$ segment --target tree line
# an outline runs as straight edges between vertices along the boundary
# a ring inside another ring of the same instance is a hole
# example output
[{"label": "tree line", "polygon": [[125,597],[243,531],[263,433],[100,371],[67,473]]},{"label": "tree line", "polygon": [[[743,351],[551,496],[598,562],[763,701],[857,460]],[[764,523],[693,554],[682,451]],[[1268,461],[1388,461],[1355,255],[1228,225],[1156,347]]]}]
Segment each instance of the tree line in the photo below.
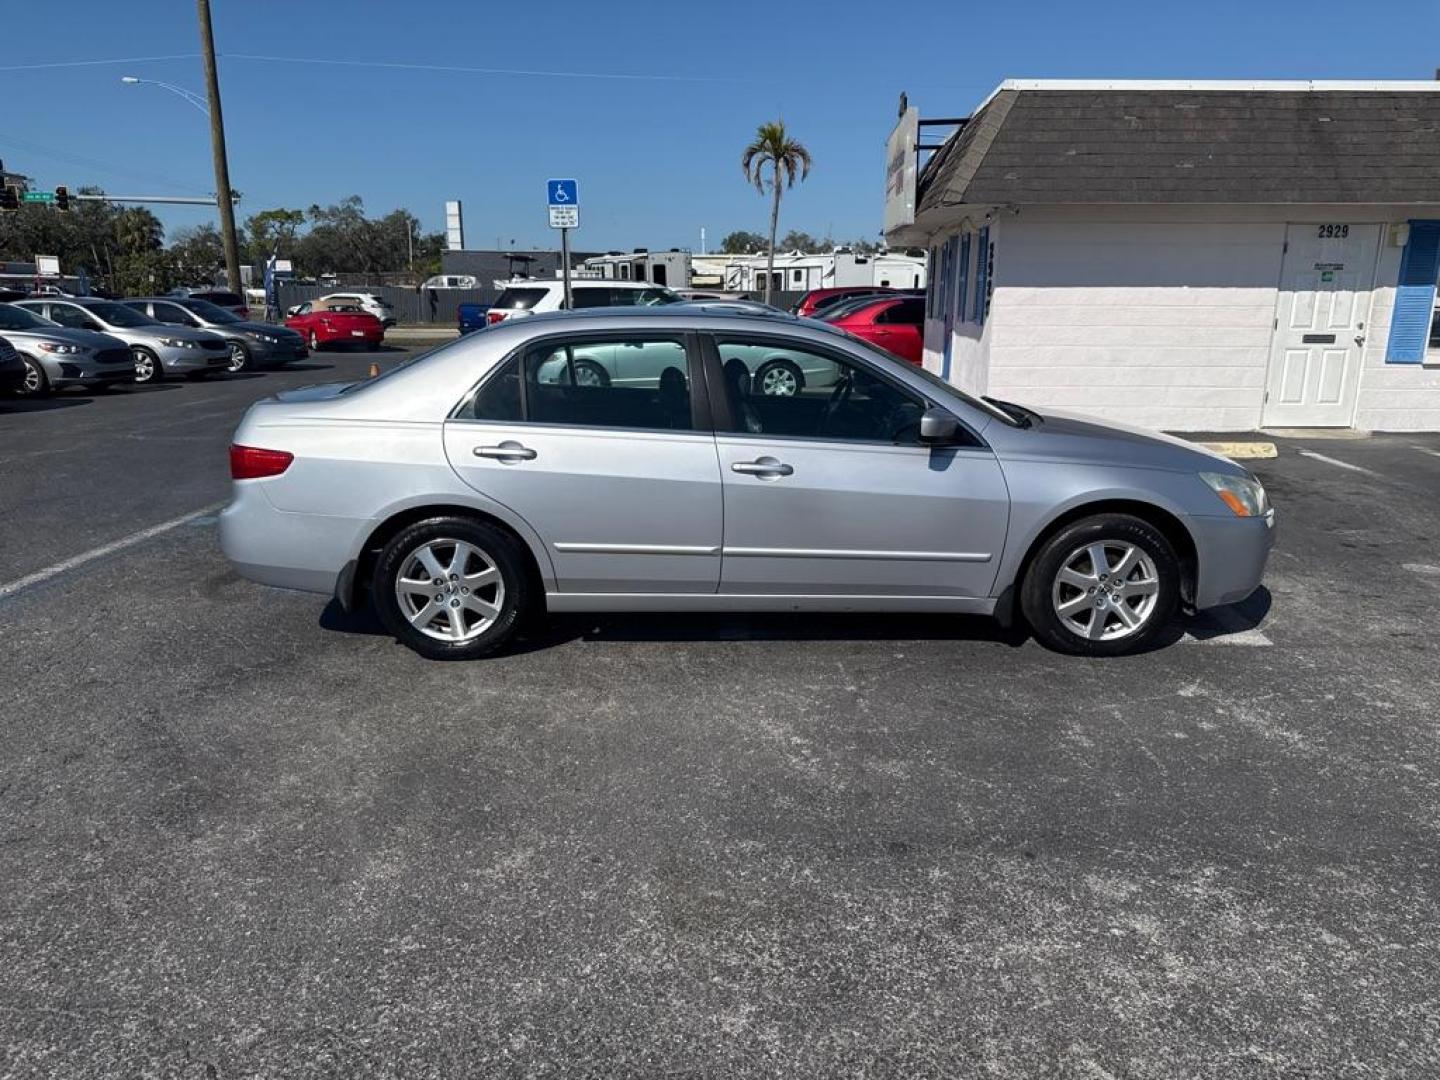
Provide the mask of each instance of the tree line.
[{"label": "tree line", "polygon": [[[210,223],[177,229],[168,241],[162,223],[150,210],[101,201],[75,200],[69,213],[41,204],[23,204],[18,213],[0,215],[0,260],[29,262],[38,254],[57,256],[65,275],[87,274],[92,283],[123,295],[164,291],[175,286],[213,283],[223,274],[224,256],[220,231]],[[439,272],[443,233],[421,233],[416,216],[400,208],[378,218],[366,215],[361,197],[352,196],[332,205],[263,210],[247,218],[239,230],[241,261],[256,267],[256,283],[270,254],[292,260],[294,271],[303,277],[337,272],[367,274],[412,268],[419,277]],[[94,188],[80,188],[79,193],[103,194]]]}]

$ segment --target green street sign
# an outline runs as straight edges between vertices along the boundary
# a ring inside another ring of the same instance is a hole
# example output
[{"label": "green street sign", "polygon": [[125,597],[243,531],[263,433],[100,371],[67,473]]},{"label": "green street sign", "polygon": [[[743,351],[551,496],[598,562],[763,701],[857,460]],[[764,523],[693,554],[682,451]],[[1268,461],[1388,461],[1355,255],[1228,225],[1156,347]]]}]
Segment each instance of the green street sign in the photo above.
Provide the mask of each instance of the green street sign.
[{"label": "green street sign", "polygon": [[39,191],[27,191],[23,193],[22,201],[29,203],[52,203],[56,200],[53,192]]}]

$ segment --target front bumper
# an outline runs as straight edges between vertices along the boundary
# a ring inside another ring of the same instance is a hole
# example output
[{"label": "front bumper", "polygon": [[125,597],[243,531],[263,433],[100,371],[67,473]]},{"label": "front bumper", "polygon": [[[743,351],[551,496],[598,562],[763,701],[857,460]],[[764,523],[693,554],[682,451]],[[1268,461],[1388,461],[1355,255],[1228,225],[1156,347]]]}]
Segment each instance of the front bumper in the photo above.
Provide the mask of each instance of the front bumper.
[{"label": "front bumper", "polygon": [[1195,540],[1198,559],[1195,606],[1196,610],[1241,602],[1261,585],[1267,561],[1275,541],[1275,512],[1272,508],[1264,518],[1208,517],[1191,517],[1188,522]]},{"label": "front bumper", "polygon": [[265,479],[233,482],[231,501],[219,516],[219,538],[222,551],[238,574],[262,584],[330,595],[335,593],[339,574],[355,554],[371,523],[358,519],[279,511],[264,493]]},{"label": "front bumper", "polygon": [[158,345],[154,350],[159,357],[166,373],[190,373],[208,371],[223,371],[229,366],[229,347],[216,351],[201,349],[176,348]]},{"label": "front bumper", "polygon": [[69,386],[104,385],[133,380],[135,373],[133,358],[128,350],[114,349],[102,354],[64,354],[42,353],[39,361],[52,387],[57,388]]},{"label": "front bumper", "polygon": [[282,364],[307,357],[310,351],[303,340],[292,342],[283,341],[272,344],[245,338],[244,343],[254,361],[263,364]]}]

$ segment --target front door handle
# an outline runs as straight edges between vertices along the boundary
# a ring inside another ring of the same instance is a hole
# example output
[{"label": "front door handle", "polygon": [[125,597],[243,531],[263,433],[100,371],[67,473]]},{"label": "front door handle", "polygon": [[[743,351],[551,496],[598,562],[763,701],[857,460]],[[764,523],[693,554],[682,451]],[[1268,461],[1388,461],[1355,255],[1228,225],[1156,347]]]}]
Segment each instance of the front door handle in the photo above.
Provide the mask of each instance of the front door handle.
[{"label": "front door handle", "polygon": [[517,442],[508,440],[496,446],[476,446],[473,451],[475,456],[485,458],[497,459],[503,462],[510,463],[526,460],[534,460],[537,456],[537,451],[526,447]]},{"label": "front door handle", "polygon": [[732,471],[742,474],[755,475],[763,479],[775,479],[779,477],[792,475],[795,471],[791,465],[783,463],[772,457],[764,456],[752,462],[735,462],[731,464]]},{"label": "front door handle", "polygon": [[1354,339],[1355,343],[1359,345],[1363,346],[1366,340],[1365,334],[1357,334]]}]

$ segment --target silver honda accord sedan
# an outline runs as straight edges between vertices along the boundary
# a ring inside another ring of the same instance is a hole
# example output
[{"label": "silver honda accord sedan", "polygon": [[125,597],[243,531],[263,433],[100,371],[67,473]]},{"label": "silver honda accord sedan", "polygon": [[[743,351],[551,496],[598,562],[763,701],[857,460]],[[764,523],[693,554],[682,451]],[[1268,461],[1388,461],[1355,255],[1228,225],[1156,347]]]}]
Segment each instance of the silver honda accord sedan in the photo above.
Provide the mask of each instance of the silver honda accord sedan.
[{"label": "silver honda accord sedan", "polygon": [[[1039,641],[1064,652],[1108,657],[1144,648],[1181,605],[1192,610],[1238,602],[1259,586],[1273,539],[1274,516],[1260,482],[1229,459],[1165,435],[979,399],[828,325],[802,318],[659,308],[578,311],[499,323],[363,381],[291,390],[250,407],[230,448],[234,497],[221,516],[222,549],[239,573],[261,583],[334,595],[347,610],[368,600],[396,638],[429,658],[478,658],[503,646],[527,611],[823,611],[979,613],[1026,621]],[[777,356],[823,375],[792,396],[765,395],[750,374]],[[632,378],[600,386],[577,376],[587,359],[629,352],[645,357]]]}]

